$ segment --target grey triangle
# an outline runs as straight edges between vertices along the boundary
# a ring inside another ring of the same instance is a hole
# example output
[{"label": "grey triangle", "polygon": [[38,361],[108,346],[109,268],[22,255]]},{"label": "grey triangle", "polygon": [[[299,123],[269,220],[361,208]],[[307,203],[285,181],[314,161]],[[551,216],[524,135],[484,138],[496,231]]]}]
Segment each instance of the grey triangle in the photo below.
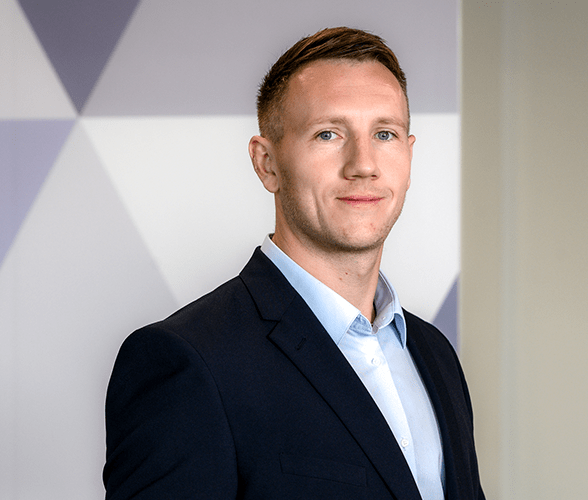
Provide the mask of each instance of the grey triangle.
[{"label": "grey triangle", "polygon": [[81,111],[138,3],[140,0],[105,0],[98,2],[91,0],[54,0],[43,2],[36,0],[19,0],[22,7],[77,110]]}]

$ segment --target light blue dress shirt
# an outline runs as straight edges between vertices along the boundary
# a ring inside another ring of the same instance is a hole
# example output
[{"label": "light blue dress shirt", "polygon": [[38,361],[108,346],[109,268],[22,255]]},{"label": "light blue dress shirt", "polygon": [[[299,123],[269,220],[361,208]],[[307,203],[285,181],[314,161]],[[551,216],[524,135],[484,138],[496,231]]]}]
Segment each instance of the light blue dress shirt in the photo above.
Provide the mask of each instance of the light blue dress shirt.
[{"label": "light blue dress shirt", "polygon": [[374,300],[376,316],[373,324],[355,307],[331,289],[315,278],[293,261],[273,243],[268,234],[261,248],[305,301],[349,362],[376,403],[392,431],[403,453],[423,499],[428,500],[444,500],[444,471],[441,438],[433,408],[423,382],[406,345],[406,324],[396,292],[381,271]]}]

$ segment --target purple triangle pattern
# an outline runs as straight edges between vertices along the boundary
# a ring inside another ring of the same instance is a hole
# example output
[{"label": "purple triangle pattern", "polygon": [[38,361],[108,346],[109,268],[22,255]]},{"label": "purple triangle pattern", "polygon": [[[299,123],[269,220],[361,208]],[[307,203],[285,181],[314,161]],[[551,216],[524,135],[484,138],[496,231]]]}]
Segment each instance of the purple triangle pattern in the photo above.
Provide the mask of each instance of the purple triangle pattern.
[{"label": "purple triangle pattern", "polygon": [[458,350],[458,340],[459,336],[458,321],[458,299],[459,275],[454,282],[450,290],[444,300],[433,322],[434,325],[442,331],[449,340],[455,349]]},{"label": "purple triangle pattern", "polygon": [[54,120],[24,121],[0,121],[0,266],[9,249],[25,217],[73,126],[74,120]]},{"label": "purple triangle pattern", "polygon": [[36,0],[18,0],[23,9],[77,110],[81,111],[135,9],[140,0],[103,0],[99,2],[92,0],[54,0],[43,2]]}]

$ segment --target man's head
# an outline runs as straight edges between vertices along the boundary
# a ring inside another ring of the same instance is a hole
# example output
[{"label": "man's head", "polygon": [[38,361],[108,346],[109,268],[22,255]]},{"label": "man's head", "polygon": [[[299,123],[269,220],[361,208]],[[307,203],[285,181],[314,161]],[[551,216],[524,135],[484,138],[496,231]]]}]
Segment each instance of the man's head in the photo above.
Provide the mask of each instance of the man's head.
[{"label": "man's head", "polygon": [[[384,241],[399,215],[410,183],[410,169],[414,139],[409,133],[409,120],[405,80],[395,57],[380,39],[361,31],[338,28],[323,31],[298,43],[279,60],[266,78],[261,90],[260,102],[265,102],[264,94],[273,94],[273,102],[266,111],[269,117],[265,132],[262,124],[261,136],[254,136],[249,143],[249,152],[256,172],[266,189],[275,195],[276,215],[275,243],[283,249],[304,248],[333,254],[381,251]],[[390,69],[391,65],[401,80]],[[267,137],[278,133],[278,138]]]},{"label": "man's head", "polygon": [[406,87],[406,79],[395,55],[380,37],[361,30],[344,27],[323,29],[313,35],[301,39],[281,56],[266,75],[260,87],[257,100],[258,123],[261,135],[276,144],[281,140],[284,130],[282,107],[291,78],[302,69],[311,63],[322,60],[342,60],[362,62],[369,61],[377,61],[387,68],[396,78],[405,97],[408,111],[408,99]]}]

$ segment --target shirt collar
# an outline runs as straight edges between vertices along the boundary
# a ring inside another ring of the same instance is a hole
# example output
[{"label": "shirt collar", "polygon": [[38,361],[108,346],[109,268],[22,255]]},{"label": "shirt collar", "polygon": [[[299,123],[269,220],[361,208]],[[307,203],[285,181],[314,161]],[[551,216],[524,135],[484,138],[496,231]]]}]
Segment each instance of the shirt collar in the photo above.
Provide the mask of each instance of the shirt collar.
[{"label": "shirt collar", "polygon": [[[274,263],[298,293],[305,301],[337,345],[358,316],[362,316],[360,311],[346,300],[306,271],[296,263],[271,241],[271,235],[267,235],[261,247],[262,252]],[[405,321],[398,297],[396,292],[383,273],[380,271],[374,302],[376,313],[372,332],[376,333],[389,325],[394,326],[403,349],[406,345],[406,330]]]}]

